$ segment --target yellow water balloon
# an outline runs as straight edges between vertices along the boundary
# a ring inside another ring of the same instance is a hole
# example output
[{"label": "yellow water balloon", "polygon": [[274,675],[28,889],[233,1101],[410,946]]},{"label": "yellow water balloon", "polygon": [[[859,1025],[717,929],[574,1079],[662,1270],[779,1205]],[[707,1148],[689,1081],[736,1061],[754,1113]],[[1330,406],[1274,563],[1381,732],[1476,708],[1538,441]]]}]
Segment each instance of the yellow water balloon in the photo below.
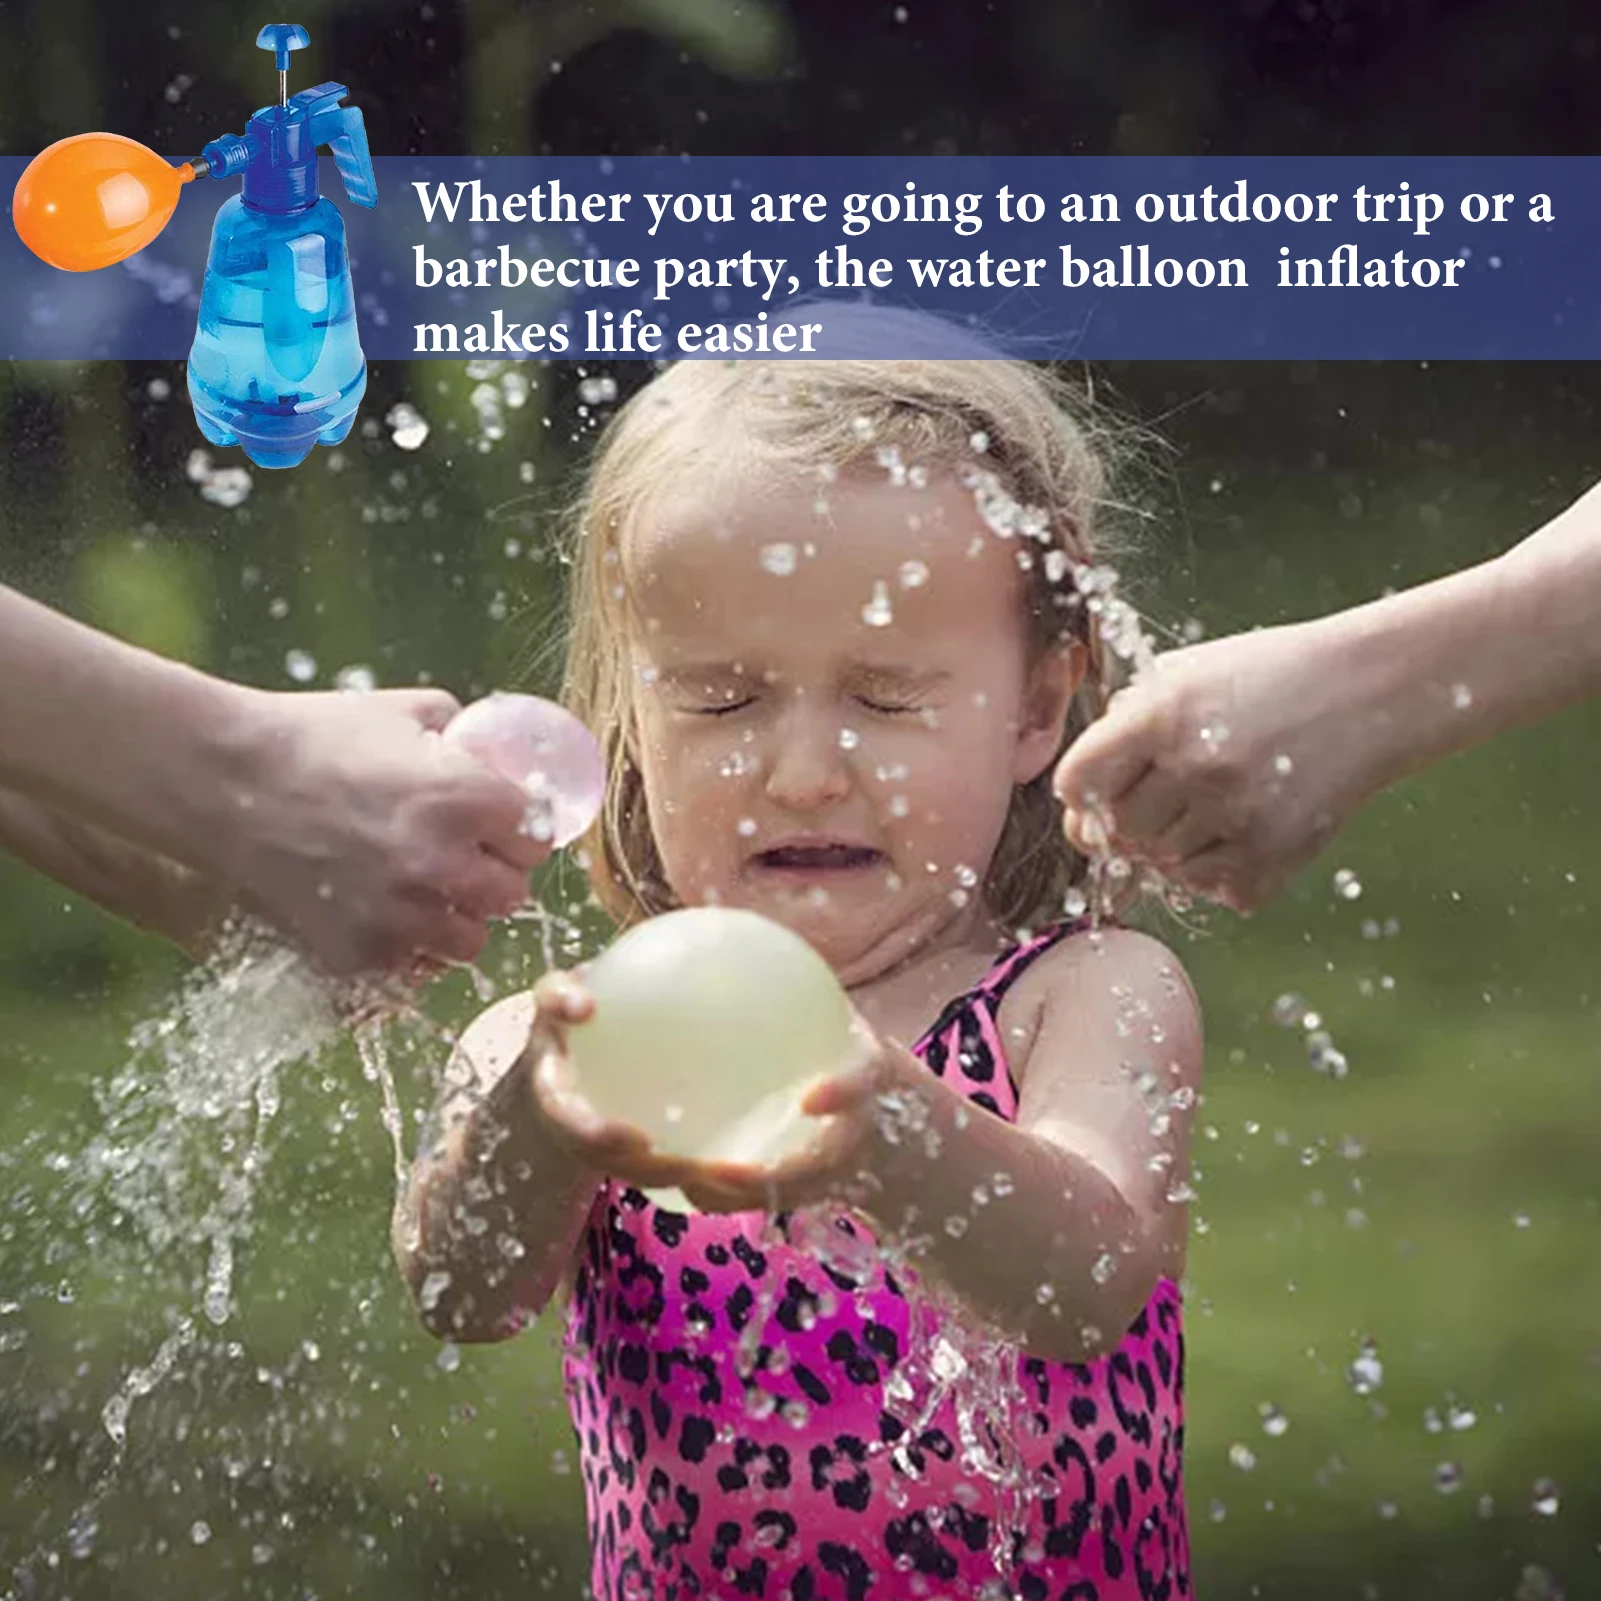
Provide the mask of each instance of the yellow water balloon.
[{"label": "yellow water balloon", "polygon": [[801,1144],[817,1125],[798,1109],[808,1086],[846,1064],[851,1043],[851,1007],[829,965],[800,936],[751,911],[705,906],[663,914],[623,934],[583,975],[596,1004],[593,1018],[571,1031],[570,1049],[582,1092],[603,1115],[640,1126],[660,1151],[684,1157],[770,1162]]},{"label": "yellow water balloon", "polygon": [[172,165],[143,144],[113,133],[90,133],[68,137],[48,147],[30,162],[13,191],[13,216],[18,233],[31,251],[49,264],[70,272],[92,271],[119,262],[147,246],[167,224],[178,202],[183,184],[197,175],[191,163]]}]

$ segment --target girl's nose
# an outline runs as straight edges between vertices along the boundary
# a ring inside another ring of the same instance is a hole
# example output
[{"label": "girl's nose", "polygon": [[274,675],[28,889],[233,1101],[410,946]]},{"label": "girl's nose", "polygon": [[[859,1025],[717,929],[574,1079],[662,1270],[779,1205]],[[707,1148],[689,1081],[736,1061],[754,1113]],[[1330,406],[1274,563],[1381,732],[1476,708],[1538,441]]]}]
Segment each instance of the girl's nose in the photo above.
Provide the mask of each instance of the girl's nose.
[{"label": "girl's nose", "polygon": [[814,811],[839,802],[851,793],[851,768],[841,741],[838,719],[798,707],[778,721],[764,765],[768,774],[764,791],[771,802],[794,811]]}]

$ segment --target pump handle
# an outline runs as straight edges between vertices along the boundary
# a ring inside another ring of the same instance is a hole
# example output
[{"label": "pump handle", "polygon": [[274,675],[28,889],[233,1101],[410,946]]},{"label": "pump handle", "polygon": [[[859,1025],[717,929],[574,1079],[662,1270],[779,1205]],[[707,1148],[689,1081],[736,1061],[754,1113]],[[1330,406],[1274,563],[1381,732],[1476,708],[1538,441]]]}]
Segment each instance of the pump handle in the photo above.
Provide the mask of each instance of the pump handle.
[{"label": "pump handle", "polygon": [[256,41],[257,48],[274,52],[277,69],[280,73],[287,72],[290,52],[307,47],[309,43],[309,35],[303,26],[295,24],[272,24],[264,26],[260,31]]}]

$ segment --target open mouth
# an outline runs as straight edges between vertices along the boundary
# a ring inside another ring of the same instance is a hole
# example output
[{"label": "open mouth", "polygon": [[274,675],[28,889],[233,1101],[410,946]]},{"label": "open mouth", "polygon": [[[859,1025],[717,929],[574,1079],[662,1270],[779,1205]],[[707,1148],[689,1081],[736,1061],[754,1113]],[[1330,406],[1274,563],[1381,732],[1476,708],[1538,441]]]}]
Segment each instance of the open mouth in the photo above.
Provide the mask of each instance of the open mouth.
[{"label": "open mouth", "polygon": [[809,873],[859,870],[881,865],[885,859],[883,853],[871,848],[838,843],[824,843],[813,845],[785,845],[759,853],[754,859],[757,866],[771,870]]}]

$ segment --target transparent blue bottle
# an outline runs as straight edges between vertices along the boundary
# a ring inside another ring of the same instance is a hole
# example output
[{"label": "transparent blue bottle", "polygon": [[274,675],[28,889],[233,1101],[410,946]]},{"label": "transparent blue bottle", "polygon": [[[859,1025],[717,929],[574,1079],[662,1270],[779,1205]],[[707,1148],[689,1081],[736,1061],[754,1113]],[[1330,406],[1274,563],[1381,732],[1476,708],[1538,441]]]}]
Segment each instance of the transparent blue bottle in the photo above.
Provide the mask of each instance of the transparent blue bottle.
[{"label": "transparent blue bottle", "polygon": [[199,430],[214,446],[238,445],[261,468],[294,467],[318,444],[336,445],[350,433],[366,384],[366,361],[359,341],[344,224],[337,208],[318,193],[318,149],[329,147],[350,201],[369,207],[376,203],[376,185],[361,112],[338,104],[349,90],[331,81],[287,98],[288,53],[310,42],[304,27],[272,24],[262,29],[256,44],[276,55],[280,84],[279,103],[254,113],[243,136],[225,136],[205,145],[201,159],[212,178],[243,174],[241,194],[224,202],[215,220],[188,370],[189,392]]}]

